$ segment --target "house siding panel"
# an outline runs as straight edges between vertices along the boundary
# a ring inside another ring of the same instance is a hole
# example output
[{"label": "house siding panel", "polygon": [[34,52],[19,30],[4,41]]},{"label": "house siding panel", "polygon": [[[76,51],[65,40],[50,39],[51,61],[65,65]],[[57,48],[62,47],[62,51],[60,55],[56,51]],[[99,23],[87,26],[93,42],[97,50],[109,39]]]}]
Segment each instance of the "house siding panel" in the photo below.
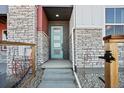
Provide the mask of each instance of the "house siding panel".
[{"label": "house siding panel", "polygon": [[97,6],[99,5],[93,6],[87,6],[89,5],[85,6],[78,5],[75,7],[76,11],[76,27],[85,27],[83,26],[88,27],[88,26],[91,27],[91,26],[94,27],[92,26],[104,27],[104,6]]}]

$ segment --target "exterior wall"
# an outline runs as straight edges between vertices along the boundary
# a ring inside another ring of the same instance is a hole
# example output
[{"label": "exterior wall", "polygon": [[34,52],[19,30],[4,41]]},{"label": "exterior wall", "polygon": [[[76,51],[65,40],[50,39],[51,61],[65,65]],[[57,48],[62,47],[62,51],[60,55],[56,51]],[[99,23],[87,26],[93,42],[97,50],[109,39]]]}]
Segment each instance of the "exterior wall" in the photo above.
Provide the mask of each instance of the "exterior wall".
[{"label": "exterior wall", "polygon": [[[36,8],[35,6],[21,5],[19,6],[9,6],[8,10],[7,23],[7,27],[8,41],[26,42],[31,43],[36,43]],[[8,68],[7,66],[8,70],[7,69],[8,73],[8,74],[12,74],[12,68],[13,68],[12,64],[13,54],[13,50],[11,46],[7,47],[7,56]],[[16,51],[15,53],[17,53],[16,55],[19,56],[18,53],[21,54],[20,53],[22,52],[19,47],[15,47]]]},{"label": "exterior wall", "polygon": [[8,21],[7,25],[8,39],[10,41],[17,41],[22,42],[35,43],[36,27],[35,22],[36,24],[36,14],[35,10],[36,10],[35,6],[29,6],[23,5],[25,6],[21,5],[23,6],[9,6],[9,10],[7,18],[7,23]]},{"label": "exterior wall", "polygon": [[70,60],[72,60],[73,65],[73,69],[75,64],[77,68],[77,70],[76,68],[78,78],[80,82],[82,87],[104,87],[104,84],[98,79],[98,75],[102,77],[103,76],[103,72],[104,60],[98,58],[99,56],[103,56],[104,54],[104,47],[102,37],[103,39],[104,31],[104,6],[89,6],[77,5],[73,7],[73,10],[70,21],[70,40],[69,38],[70,44]]},{"label": "exterior wall", "polygon": [[75,14],[76,18],[76,27],[104,27],[104,6],[100,5],[101,6],[95,5],[96,6],[90,5],[85,5],[87,6],[81,5],[77,5],[76,7],[75,5],[76,12],[76,16]]},{"label": "exterior wall", "polygon": [[42,31],[46,33],[47,35],[48,33],[48,20],[46,15],[44,11],[42,6],[40,5],[38,5],[37,10],[37,23],[38,31]]},{"label": "exterior wall", "polygon": [[73,41],[72,37],[73,39],[72,32],[73,30],[78,28],[82,29],[80,28],[84,29],[82,28],[101,28],[102,30],[101,32],[103,36],[105,32],[104,29],[104,10],[105,6],[101,6],[95,5],[96,6],[88,5],[84,6],[86,5],[77,5],[73,7],[72,16],[71,14],[70,22],[70,26],[69,24],[70,30],[70,45],[68,46],[72,47],[72,52],[70,49],[70,56],[71,60],[73,59],[74,61],[73,55],[74,57],[74,53],[73,49],[74,50],[73,46],[74,46],[72,42],[73,42]]},{"label": "exterior wall", "polygon": [[[79,41],[82,39],[86,39],[90,40],[90,38],[86,38],[83,34],[85,34],[87,35],[88,34],[98,34],[96,33],[98,32],[94,31],[94,27],[96,29],[100,29],[102,30],[98,30],[101,35],[100,38],[102,39],[99,39],[101,43],[100,42],[102,48],[103,45],[103,42],[102,37],[104,34],[105,30],[104,29],[105,20],[104,16],[105,18],[104,14],[105,16],[104,12],[105,6],[101,6],[95,5],[96,6],[88,5],[77,5],[73,7],[72,16],[71,14],[70,23],[70,48],[73,48],[70,51],[70,60],[74,60],[73,61],[77,59],[73,57],[79,55],[77,54],[73,54],[78,51],[78,48],[77,47],[73,47],[77,45],[73,43],[77,42],[81,42],[78,44],[83,45],[84,45],[84,42]],[[81,36],[77,38],[81,38],[79,40],[75,41],[73,41],[74,39],[73,35],[77,34],[76,33],[80,34],[83,33],[82,34],[82,35],[78,35]],[[91,32],[88,33],[87,34],[85,33],[82,32],[86,32],[83,30],[86,29],[90,29]],[[80,60],[80,64],[83,60],[81,60],[80,59],[81,57],[78,57],[79,61]],[[82,51],[83,51],[83,48],[85,46],[79,46],[82,47],[82,49],[79,50]],[[74,34],[71,33],[75,30],[75,34]],[[95,47],[96,46],[94,42],[93,47]],[[76,29],[80,29],[80,33],[78,30]],[[93,35],[92,38],[94,38]],[[98,43],[97,40],[96,43]],[[87,44],[89,43],[87,42],[86,42]],[[98,37],[97,35],[96,37]],[[82,54],[80,55],[82,56]]]},{"label": "exterior wall", "polygon": [[51,26],[53,26],[60,25],[64,27],[63,30],[63,51],[64,59],[69,59],[69,22],[67,21],[49,21],[49,36],[50,34],[51,28],[50,30]]},{"label": "exterior wall", "polygon": [[37,10],[37,29],[38,33],[37,31],[38,37],[38,44],[37,42],[38,46],[37,51],[38,53],[38,57],[37,55],[38,61],[38,65],[40,65],[45,62],[48,61],[49,57],[49,44],[48,29],[48,23],[47,16],[46,16],[42,6],[38,5]]},{"label": "exterior wall", "polygon": [[49,38],[48,37],[44,32],[40,31],[38,33],[38,50],[37,48],[38,55],[37,56],[38,60],[38,64],[37,65],[39,66],[43,63],[49,60],[49,39],[48,41]]},{"label": "exterior wall", "polygon": [[97,57],[105,55],[104,54],[104,52],[102,42],[102,30],[100,29],[95,28],[91,29],[92,28],[88,29],[90,28],[85,28],[83,29],[76,29],[75,32],[74,40],[76,41],[74,42],[75,48],[75,59],[77,67],[80,67],[78,68],[83,67],[87,68],[90,67],[88,68],[92,67],[95,68],[99,67],[103,67],[104,60],[102,60]]},{"label": "exterior wall", "polygon": [[72,56],[72,50],[73,52],[72,47],[72,35],[70,35],[69,38],[69,60],[72,62],[73,61]]},{"label": "exterior wall", "polygon": [[82,87],[87,88],[87,87],[91,88],[95,88],[104,87],[104,85],[102,81],[98,79],[98,76],[103,77],[104,75],[104,68],[103,70],[104,65],[104,61],[103,59],[99,59],[99,56],[103,56],[104,54],[104,50],[102,42],[102,29],[94,28],[77,28],[76,30],[75,28],[74,37],[74,62],[75,62],[74,64],[76,65],[77,69],[76,69],[78,77]]},{"label": "exterior wall", "polygon": [[75,27],[75,7],[74,5],[71,16],[69,23],[69,60],[72,62],[74,62],[73,55],[74,50],[73,47],[72,43],[73,45],[72,41],[73,43],[72,37],[72,33]]},{"label": "exterior wall", "polygon": [[71,35],[72,31],[75,27],[75,12],[76,14],[75,10],[75,6],[74,5],[71,16],[69,23],[69,35]]},{"label": "exterior wall", "polygon": [[48,34],[48,20],[46,15],[43,9],[42,10],[42,31],[45,31],[46,34]]},{"label": "exterior wall", "polygon": [[0,5],[0,14],[7,14],[8,12],[8,5]]}]

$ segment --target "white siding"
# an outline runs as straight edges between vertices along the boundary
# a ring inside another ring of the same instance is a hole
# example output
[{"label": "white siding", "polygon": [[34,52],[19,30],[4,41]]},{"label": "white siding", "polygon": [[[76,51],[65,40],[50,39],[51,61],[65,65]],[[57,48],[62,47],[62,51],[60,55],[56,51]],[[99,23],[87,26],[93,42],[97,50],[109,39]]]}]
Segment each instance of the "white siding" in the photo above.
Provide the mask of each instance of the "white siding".
[{"label": "white siding", "polygon": [[104,6],[100,6],[96,5],[95,6],[91,5],[77,5],[76,8],[76,27],[103,27],[104,25]]},{"label": "white siding", "polygon": [[7,14],[8,12],[8,5],[0,5],[0,14]]}]

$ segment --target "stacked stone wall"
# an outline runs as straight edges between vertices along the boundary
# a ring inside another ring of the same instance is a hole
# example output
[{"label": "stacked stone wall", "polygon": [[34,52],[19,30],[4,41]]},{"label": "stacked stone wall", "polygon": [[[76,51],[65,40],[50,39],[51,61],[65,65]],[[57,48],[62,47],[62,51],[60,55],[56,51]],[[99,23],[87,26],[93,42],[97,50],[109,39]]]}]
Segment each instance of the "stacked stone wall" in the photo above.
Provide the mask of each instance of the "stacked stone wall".
[{"label": "stacked stone wall", "polygon": [[[36,13],[37,15],[36,10],[36,8],[33,4],[32,6],[28,5],[22,5],[16,6],[12,5],[14,6],[9,6],[8,8],[7,23],[7,35],[8,39],[6,40],[11,41],[21,42],[32,43],[36,43],[36,38],[37,40],[36,33]],[[13,55],[13,51],[15,51],[15,53],[18,57],[20,53],[19,54],[20,50],[19,52],[20,47],[14,47],[10,46],[8,47],[7,48],[7,59],[8,67],[7,65],[8,71],[7,69],[8,73],[8,74],[12,74],[12,63]]]},{"label": "stacked stone wall", "polygon": [[103,67],[104,63],[104,60],[100,59],[99,60],[99,56],[103,56],[104,54],[103,44],[102,39],[102,30],[100,29],[76,29],[75,32],[75,37],[74,35],[75,41],[75,60],[77,64],[77,67]]},{"label": "stacked stone wall", "polygon": [[38,31],[38,48],[37,46],[38,50],[38,56],[37,54],[38,62],[38,66],[47,61],[48,61],[49,57],[49,39],[47,35],[48,34],[46,34],[42,31]]},{"label": "stacked stone wall", "polygon": [[77,66],[77,74],[80,81],[82,87],[87,88],[85,87],[93,88],[104,87],[104,83],[101,81],[100,80],[98,77],[103,77],[103,72],[104,72],[103,68],[104,64],[104,60],[100,59],[99,60],[99,56],[103,56],[104,55],[104,51],[102,39],[102,29],[76,29],[74,33],[75,33],[74,36],[74,43],[75,51],[74,49],[75,53],[74,51],[75,58],[75,62]]}]

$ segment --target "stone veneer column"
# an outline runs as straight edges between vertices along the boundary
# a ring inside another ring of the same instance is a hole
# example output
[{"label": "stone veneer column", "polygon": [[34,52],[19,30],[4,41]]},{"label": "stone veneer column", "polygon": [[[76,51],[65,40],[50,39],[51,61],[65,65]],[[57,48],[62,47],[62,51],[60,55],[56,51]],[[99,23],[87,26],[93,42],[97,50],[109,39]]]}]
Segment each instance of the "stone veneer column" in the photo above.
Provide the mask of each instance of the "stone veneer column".
[{"label": "stone veneer column", "polygon": [[49,42],[48,38],[49,39],[47,35],[42,31],[39,31],[38,34],[38,57],[37,55],[38,59],[37,65],[39,66],[43,63],[47,61],[48,61],[49,57],[49,44],[48,40]]},{"label": "stone veneer column", "polygon": [[[18,6],[9,6],[7,18],[7,27],[8,41],[26,42],[31,43],[36,43],[36,24],[37,26],[36,22],[37,24],[36,19],[37,18],[36,15],[37,15],[36,11],[36,7],[33,5],[34,6],[24,5],[20,5]],[[8,73],[11,74],[12,64],[12,58],[13,56],[12,47],[8,47],[7,56],[8,58],[7,57],[8,61]],[[18,47],[16,47],[17,51],[15,52],[18,52],[19,51]]]}]

